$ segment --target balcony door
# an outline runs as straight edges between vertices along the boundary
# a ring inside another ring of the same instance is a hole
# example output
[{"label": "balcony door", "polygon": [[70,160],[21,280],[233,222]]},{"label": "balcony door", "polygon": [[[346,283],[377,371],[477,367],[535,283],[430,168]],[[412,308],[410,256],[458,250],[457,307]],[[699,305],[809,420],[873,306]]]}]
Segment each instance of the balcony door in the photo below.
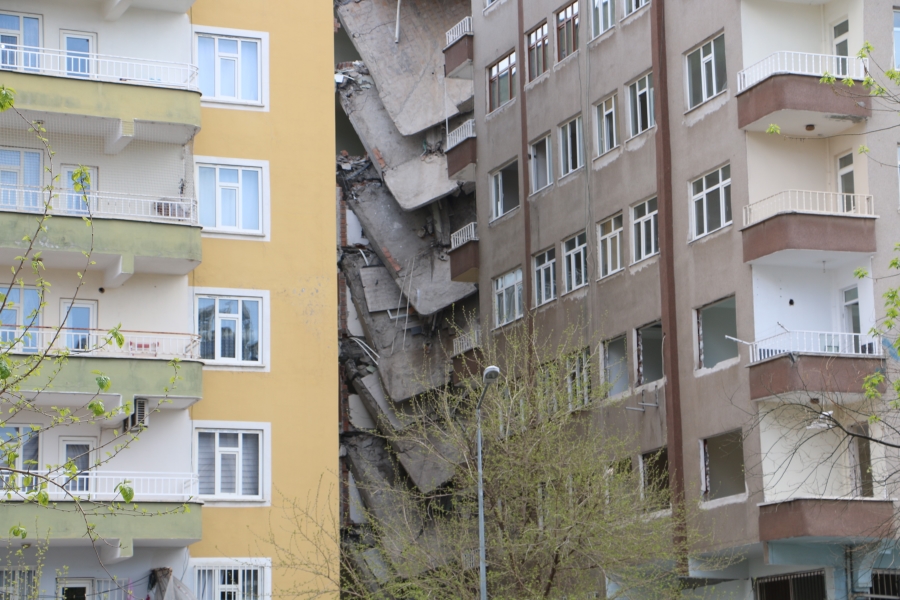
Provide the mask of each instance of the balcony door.
[{"label": "balcony door", "polygon": [[62,464],[67,464],[70,460],[75,464],[76,474],[71,477],[64,477],[65,489],[69,492],[75,494],[83,494],[91,491],[90,480],[90,470],[92,455],[96,444],[94,438],[80,437],[65,437],[60,439],[60,459]]},{"label": "balcony door", "polygon": [[70,301],[64,300],[61,305],[61,320],[64,328],[62,335],[67,349],[79,351],[88,351],[94,347],[98,341],[92,330],[96,328],[96,312],[97,306],[95,302],[83,301]]},{"label": "balcony door", "polygon": [[833,26],[833,52],[836,57],[835,76],[845,77],[848,75],[849,47],[849,20],[844,20]]},{"label": "balcony door", "polygon": [[59,596],[60,600],[91,600],[93,593],[93,579],[82,579],[68,578],[58,580],[59,592]]},{"label": "balcony door", "polygon": [[68,31],[61,31],[61,47],[65,53],[65,72],[67,76],[89,78],[93,73],[92,64],[93,60],[91,55],[96,53],[96,34]]},{"label": "balcony door", "polygon": [[89,211],[93,213],[97,209],[96,194],[98,187],[98,169],[94,167],[85,167],[80,171],[78,166],[72,165],[62,165],[62,172],[63,181],[66,191],[60,195],[64,195],[64,209],[66,213],[87,215]]},{"label": "balcony door", "polygon": [[839,211],[846,213],[857,213],[855,191],[855,183],[853,157],[852,152],[838,157],[838,186],[840,194],[840,206],[837,207]]}]

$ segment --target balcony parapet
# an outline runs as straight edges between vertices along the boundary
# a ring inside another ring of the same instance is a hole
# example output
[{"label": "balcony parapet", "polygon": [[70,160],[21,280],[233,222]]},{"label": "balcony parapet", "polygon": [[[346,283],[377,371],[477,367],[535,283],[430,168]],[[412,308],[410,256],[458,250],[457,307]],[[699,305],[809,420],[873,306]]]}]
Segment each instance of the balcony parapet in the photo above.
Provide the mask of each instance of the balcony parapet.
[{"label": "balcony parapet", "polygon": [[859,540],[892,537],[895,530],[893,503],[889,500],[814,498],[798,498],[778,502],[764,503],[759,506],[759,524],[760,540],[768,541],[809,538],[854,538]]},{"label": "balcony parapet", "polygon": [[473,33],[473,22],[471,16],[468,16],[463,19],[446,33],[446,47],[450,46],[465,35]]},{"label": "balcony parapet", "polygon": [[97,329],[75,329],[44,326],[32,326],[23,331],[8,327],[0,329],[2,339],[11,341],[18,340],[13,351],[22,354],[33,354],[46,352],[50,354],[61,354],[66,351],[73,356],[150,359],[169,360],[175,359],[186,360],[200,360],[200,338],[197,334],[130,331],[120,331],[125,340],[121,348],[115,343],[105,343],[108,331]]},{"label": "balcony parapet", "polygon": [[445,153],[447,157],[447,172],[450,179],[465,181],[475,181],[475,169],[477,158],[477,151],[475,121],[470,119],[454,130],[448,133]]},{"label": "balcony parapet", "polygon": [[445,59],[445,76],[451,78],[472,79],[474,74],[473,67],[474,48],[473,43],[474,36],[473,24],[471,16],[467,16],[446,33],[446,45],[443,51]]},{"label": "balcony parapet", "polygon": [[477,283],[479,271],[479,247],[477,234],[476,223],[472,222],[451,235],[450,266],[452,281]]},{"label": "balcony parapet", "polygon": [[475,122],[473,118],[465,122],[459,127],[447,134],[447,143],[446,152],[457,146],[467,139],[476,137],[475,126]]},{"label": "balcony parapet", "polygon": [[779,51],[772,54],[738,73],[738,94],[775,75],[787,74],[792,75],[807,75],[821,78],[827,73],[833,75],[839,79],[849,78],[856,80],[863,80],[868,70],[868,58],[862,58],[788,51]]},{"label": "balcony parapet", "polygon": [[750,343],[751,365],[780,355],[792,354],[797,355],[826,355],[871,358],[881,358],[883,354],[881,337],[877,335],[856,333],[807,331],[787,331]]},{"label": "balcony parapet", "polygon": [[477,223],[473,222],[466,225],[457,231],[451,234],[451,250],[455,250],[470,241],[478,241],[477,232]]},{"label": "balcony parapet", "polygon": [[[82,472],[72,476],[61,469],[50,471],[34,471],[35,479],[27,483],[33,486],[48,477],[52,483],[46,487],[51,502],[70,500],[75,496],[82,500],[109,502],[114,500],[123,501],[117,486],[127,482],[134,492],[134,502],[185,502],[197,499],[199,491],[198,477],[192,473],[169,473],[95,470]],[[8,500],[15,501],[24,501],[33,489],[26,486],[20,476],[15,487],[7,479],[3,489],[9,493]]]},{"label": "balcony parapet", "polygon": [[790,213],[798,213],[837,216],[858,217],[875,217],[873,196],[861,194],[846,194],[835,192],[827,192],[796,190],[787,190],[751,204],[744,207],[743,215],[744,227],[748,227],[779,214]]},{"label": "balcony parapet", "polygon": [[453,339],[453,357],[455,357],[477,348],[481,348],[480,334],[479,330],[474,329],[470,331],[459,335]]}]

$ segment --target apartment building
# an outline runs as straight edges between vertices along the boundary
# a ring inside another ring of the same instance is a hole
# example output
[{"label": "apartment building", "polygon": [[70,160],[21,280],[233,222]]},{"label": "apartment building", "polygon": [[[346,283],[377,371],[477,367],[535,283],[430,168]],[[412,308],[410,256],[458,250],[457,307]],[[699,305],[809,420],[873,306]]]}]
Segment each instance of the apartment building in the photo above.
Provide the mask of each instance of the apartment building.
[{"label": "apartment building", "polygon": [[[891,281],[883,279],[899,232],[896,116],[859,92],[835,92],[818,81],[826,72],[856,81],[894,65],[894,7],[879,0],[787,1],[543,0],[472,0],[471,15],[447,32],[445,72],[451,78],[471,78],[475,86],[472,118],[449,132],[446,147],[449,175],[476,187],[477,217],[454,233],[450,254],[454,281],[478,282],[481,339],[501,339],[504,329],[528,322],[552,339],[574,322],[581,327],[593,385],[607,385],[608,399],[587,409],[605,424],[636,432],[641,442],[631,461],[638,470],[650,455],[668,463],[671,496],[695,514],[711,555],[732,557],[726,570],[708,572],[692,564],[685,582],[695,595],[750,598],[896,597],[899,573],[895,546],[880,539],[877,525],[891,521],[895,492],[879,471],[881,447],[863,442],[849,449],[824,440],[794,456],[795,442],[815,433],[820,423],[787,422],[769,409],[785,401],[821,403],[847,427],[868,427],[842,412],[841,403],[858,401],[863,377],[884,367],[882,340],[868,332],[882,315],[880,299]],[[855,57],[866,40],[876,49],[869,60]],[[867,269],[874,277],[855,279],[856,268]]]},{"label": "apartment building", "polygon": [[[102,502],[116,499],[120,482],[132,482],[135,502],[153,516],[97,516],[97,555],[86,536],[84,521],[61,490],[52,493],[57,511],[9,500],[1,506],[3,524],[23,523],[29,537],[9,542],[24,557],[0,568],[0,585],[9,597],[23,597],[32,583],[42,596],[68,599],[148,597],[154,569],[167,568],[201,599],[251,600],[309,585],[301,573],[278,569],[275,545],[291,543],[281,507],[289,500],[321,492],[320,506],[328,505],[329,482],[336,468],[333,406],[324,400],[336,387],[334,327],[333,189],[327,175],[330,152],[332,131],[329,53],[319,49],[333,28],[330,8],[313,3],[216,0],[135,0],[73,3],[54,0],[4,0],[0,5],[0,84],[16,90],[15,106],[30,121],[40,121],[54,153],[50,155],[13,110],[0,114],[0,261],[6,270],[14,263],[48,195],[41,189],[59,174],[50,223],[37,244],[52,287],[24,353],[65,346],[73,353],[57,376],[48,369],[29,381],[35,407],[71,408],[78,415],[97,387],[95,370],[109,376],[113,385],[100,395],[106,410],[128,405],[132,415],[44,430],[28,439],[28,455],[43,469],[74,459],[79,475],[62,482],[67,491]],[[3,330],[20,328],[36,293],[27,281],[19,309],[3,313]],[[24,410],[9,421],[7,436],[31,425],[50,426],[48,416]],[[142,423],[139,439],[109,460],[110,440]],[[96,347],[106,331],[121,324],[124,345]],[[91,178],[82,194],[72,180],[80,166]],[[92,249],[94,264],[85,269],[84,251]],[[300,22],[307,24],[303,38],[294,31]]]}]

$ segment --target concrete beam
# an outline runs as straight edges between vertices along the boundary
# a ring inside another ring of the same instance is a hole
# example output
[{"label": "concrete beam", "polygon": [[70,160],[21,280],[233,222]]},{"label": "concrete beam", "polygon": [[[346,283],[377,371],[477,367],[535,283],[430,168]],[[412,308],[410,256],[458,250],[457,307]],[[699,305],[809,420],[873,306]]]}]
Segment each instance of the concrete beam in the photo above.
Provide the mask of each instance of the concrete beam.
[{"label": "concrete beam", "polygon": [[113,265],[105,270],[104,275],[104,287],[109,288],[117,288],[122,286],[134,273],[135,269],[134,264],[135,260],[133,254],[123,254],[118,257],[118,261]]},{"label": "concrete beam", "polygon": [[119,120],[117,128],[113,134],[106,139],[104,151],[106,155],[115,155],[119,153],[134,139],[135,125],[133,120]]},{"label": "concrete beam", "polygon": [[100,546],[99,550],[101,562],[107,565],[122,562],[133,557],[134,551],[133,539],[129,538],[121,538],[117,539],[108,539],[99,541]]},{"label": "concrete beam", "polygon": [[105,0],[102,7],[102,13],[105,20],[110,21],[116,21],[132,6],[132,0]]}]

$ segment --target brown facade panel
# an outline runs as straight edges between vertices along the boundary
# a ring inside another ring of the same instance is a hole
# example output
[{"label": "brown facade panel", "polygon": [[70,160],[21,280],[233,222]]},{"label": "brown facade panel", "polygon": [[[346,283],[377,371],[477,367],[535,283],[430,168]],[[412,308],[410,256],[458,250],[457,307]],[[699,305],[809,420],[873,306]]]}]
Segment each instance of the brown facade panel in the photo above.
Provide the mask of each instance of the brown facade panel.
[{"label": "brown facade panel", "polygon": [[[811,111],[861,119],[871,116],[871,102],[868,96],[856,94],[851,96],[838,94],[828,86],[821,84],[817,77],[798,75],[776,75],[765,80],[747,90],[738,96],[738,123],[740,128],[744,128],[778,111],[785,110],[796,110]],[[859,107],[860,102],[865,105]]]},{"label": "brown facade panel", "polygon": [[760,506],[759,523],[760,541],[769,541],[809,537],[831,537],[878,538],[887,537],[892,534],[893,506],[890,500],[865,500],[804,499],[799,499]]},{"label": "brown facade panel", "polygon": [[470,137],[446,151],[448,173],[448,177],[454,180],[471,181],[475,181],[475,168],[477,156],[477,147],[476,138]]},{"label": "brown facade panel", "polygon": [[826,392],[856,394],[861,394],[865,377],[874,373],[883,366],[880,358],[864,358],[840,356],[803,355],[793,357],[785,355],[750,366],[750,395],[752,400],[757,400],[791,392]]},{"label": "brown facade panel", "polygon": [[744,263],[784,250],[810,250],[872,253],[876,252],[875,222],[874,218],[792,213],[784,213],[765,220],[744,229],[742,233]]},{"label": "brown facade panel", "polygon": [[473,240],[465,243],[461,246],[450,251],[451,275],[452,281],[459,282],[470,282],[477,283],[479,272],[479,244],[477,240]]},{"label": "brown facade panel", "polygon": [[473,35],[463,35],[452,44],[444,49],[445,65],[445,76],[466,79],[471,79],[473,75],[474,39]]}]

